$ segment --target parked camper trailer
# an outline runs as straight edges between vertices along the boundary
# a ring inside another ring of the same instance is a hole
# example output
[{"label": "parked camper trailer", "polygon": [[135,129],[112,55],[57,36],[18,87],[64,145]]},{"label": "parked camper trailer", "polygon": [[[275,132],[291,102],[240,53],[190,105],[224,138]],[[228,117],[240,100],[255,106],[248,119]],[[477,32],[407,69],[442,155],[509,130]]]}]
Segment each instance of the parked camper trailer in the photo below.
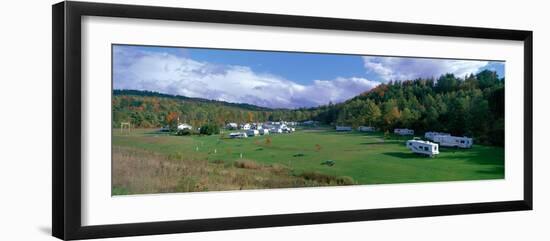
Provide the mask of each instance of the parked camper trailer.
[{"label": "parked camper trailer", "polygon": [[396,128],[395,130],[394,128],[394,133],[400,135],[414,135],[414,130],[408,129],[402,129]]},{"label": "parked camper trailer", "polygon": [[352,131],[352,127],[348,126],[336,126],[336,131]]},{"label": "parked camper trailer", "polygon": [[434,142],[438,143],[442,146],[449,147],[470,148],[472,147],[473,143],[473,139],[471,138],[466,137],[446,136],[438,135],[434,137]]},{"label": "parked camper trailer", "polygon": [[192,130],[192,126],[188,124],[183,123],[179,123],[181,124],[178,124],[177,129],[180,130]]},{"label": "parked camper trailer", "polygon": [[249,130],[251,127],[251,125],[247,123],[243,124],[241,124],[241,129],[244,130]]},{"label": "parked camper trailer", "polygon": [[269,134],[269,130],[267,129],[262,129],[260,130],[259,131],[260,135],[268,135]]},{"label": "parked camper trailer", "polygon": [[246,133],[242,132],[233,132],[235,133],[230,133],[229,136],[231,138],[246,138],[249,136]]},{"label": "parked camper trailer", "polygon": [[286,133],[291,133],[295,131],[295,128],[291,128],[291,127],[286,126],[280,129],[283,131],[281,132]]},{"label": "parked camper trailer", "polygon": [[358,131],[365,132],[374,132],[375,130],[375,128],[370,126],[359,126],[358,129]]},{"label": "parked camper trailer", "polygon": [[259,130],[254,129],[250,129],[248,130],[247,130],[246,134],[251,137],[256,136],[258,136],[260,134]]},{"label": "parked camper trailer", "polygon": [[268,131],[271,133],[277,134],[282,133],[283,133],[283,130],[279,128],[272,128]]},{"label": "parked camper trailer", "polygon": [[407,146],[412,152],[425,155],[432,157],[440,153],[439,152],[438,144],[427,141],[417,140],[408,140],[406,143]]},{"label": "parked camper trailer", "polygon": [[432,141],[436,141],[434,139],[434,137],[439,135],[440,136],[450,136],[450,134],[449,133],[437,132],[426,132],[424,136],[427,139]]},{"label": "parked camper trailer", "polygon": [[226,126],[227,129],[234,130],[238,128],[238,124],[236,123],[228,123]]}]

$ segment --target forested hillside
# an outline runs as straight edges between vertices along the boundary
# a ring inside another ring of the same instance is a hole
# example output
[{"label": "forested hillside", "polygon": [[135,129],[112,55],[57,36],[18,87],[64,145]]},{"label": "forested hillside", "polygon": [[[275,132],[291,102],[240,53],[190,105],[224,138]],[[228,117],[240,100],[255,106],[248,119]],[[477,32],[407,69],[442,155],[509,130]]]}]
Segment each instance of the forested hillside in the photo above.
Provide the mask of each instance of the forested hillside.
[{"label": "forested hillside", "polygon": [[114,90],[113,95],[113,127],[119,126],[121,121],[129,121],[138,127],[158,127],[166,125],[175,125],[177,118],[194,126],[200,126],[206,123],[213,123],[221,126],[229,122],[261,122],[271,120],[281,120],[292,121],[315,120],[325,124],[358,126],[367,125],[390,131],[394,128],[413,128],[418,135],[426,131],[443,131],[462,136],[463,135],[475,137],[477,143],[484,143],[502,146],[504,141],[504,79],[497,76],[496,72],[486,70],[474,75],[470,75],[463,78],[448,74],[436,79],[420,79],[408,81],[398,81],[382,84],[371,90],[342,103],[325,105],[313,108],[291,109],[271,109],[245,104],[239,104],[169,95],[146,91],[124,90]]}]

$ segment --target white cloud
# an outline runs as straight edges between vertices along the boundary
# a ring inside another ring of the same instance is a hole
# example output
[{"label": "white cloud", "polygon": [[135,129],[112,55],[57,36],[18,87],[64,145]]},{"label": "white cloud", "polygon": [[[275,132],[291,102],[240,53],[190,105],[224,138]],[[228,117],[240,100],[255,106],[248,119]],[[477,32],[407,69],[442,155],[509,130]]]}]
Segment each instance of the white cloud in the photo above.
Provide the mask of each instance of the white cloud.
[{"label": "white cloud", "polygon": [[376,74],[382,79],[386,81],[393,80],[410,80],[418,78],[424,78],[433,77],[438,78],[441,74],[451,73],[458,77],[462,77],[471,73],[476,73],[490,62],[485,61],[463,60],[432,59],[420,58],[387,57],[378,57],[366,56],[363,57],[364,65],[368,72]]},{"label": "white cloud", "polygon": [[141,51],[130,51],[115,50],[114,61],[114,89],[132,89],[156,91],[163,93],[218,100],[239,103],[247,103],[266,107],[283,108],[311,107],[326,104],[330,101],[335,102],[342,102],[374,87],[380,83],[362,78],[337,78],[333,80],[316,80],[308,85],[300,84],[275,75],[259,73],[254,72],[251,68],[245,66],[223,65],[217,65],[206,62],[200,62],[187,58],[165,53]]}]

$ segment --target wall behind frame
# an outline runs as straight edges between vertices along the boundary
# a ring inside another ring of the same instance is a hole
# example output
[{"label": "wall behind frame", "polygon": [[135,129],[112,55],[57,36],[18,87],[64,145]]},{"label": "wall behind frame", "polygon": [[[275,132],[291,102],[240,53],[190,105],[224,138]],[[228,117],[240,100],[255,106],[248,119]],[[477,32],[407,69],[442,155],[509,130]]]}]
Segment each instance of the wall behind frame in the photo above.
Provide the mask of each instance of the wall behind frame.
[{"label": "wall behind frame", "polygon": [[[550,217],[550,194],[545,184],[550,182],[550,175],[546,175],[550,167],[545,149],[545,141],[550,132],[545,126],[550,122],[550,115],[545,104],[550,102],[548,74],[544,71],[549,59],[544,53],[550,53],[550,29],[544,1],[533,2],[519,1],[508,3],[494,0],[482,1],[465,0],[460,2],[387,0],[383,1],[302,1],[282,0],[274,1],[152,0],[121,0],[104,2],[140,4],[150,4],[196,8],[306,15],[393,21],[414,22],[519,29],[529,29],[534,31],[534,179],[534,211],[440,217],[287,227],[202,233],[123,238],[114,240],[260,240],[338,240],[344,238],[352,240],[363,240],[367,237],[379,240],[548,240],[550,232],[547,228],[547,221]],[[28,0],[7,2],[3,5],[0,24],[2,31],[0,63],[2,67],[1,89],[2,117],[0,121],[2,132],[0,158],[2,165],[0,169],[0,185],[2,192],[0,224],[2,228],[0,240],[56,240],[48,234],[51,230],[51,69],[51,6],[55,1]],[[33,126],[32,132],[26,130]]]}]

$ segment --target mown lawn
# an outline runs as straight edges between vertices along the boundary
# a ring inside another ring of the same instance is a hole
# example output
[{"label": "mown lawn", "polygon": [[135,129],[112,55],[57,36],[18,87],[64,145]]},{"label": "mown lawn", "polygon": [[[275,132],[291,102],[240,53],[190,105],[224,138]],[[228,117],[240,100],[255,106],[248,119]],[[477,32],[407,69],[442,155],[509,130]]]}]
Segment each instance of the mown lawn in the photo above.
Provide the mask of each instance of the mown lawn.
[{"label": "mown lawn", "polygon": [[[358,184],[404,183],[419,182],[495,179],[504,179],[504,148],[476,145],[471,149],[440,149],[441,154],[434,158],[425,157],[411,153],[404,145],[406,138],[386,138],[380,133],[369,134],[356,132],[340,133],[330,130],[299,130],[294,133],[235,139],[220,138],[222,135],[204,136],[173,136],[150,130],[134,130],[130,135],[124,135],[113,129],[113,148],[131,148],[149,151],[168,156],[182,156],[187,159],[231,163],[241,159],[252,160],[262,164],[279,164],[289,168],[296,175],[305,172],[315,171],[334,176],[350,176]],[[332,166],[320,165],[326,160],[332,160],[336,163]]]}]

